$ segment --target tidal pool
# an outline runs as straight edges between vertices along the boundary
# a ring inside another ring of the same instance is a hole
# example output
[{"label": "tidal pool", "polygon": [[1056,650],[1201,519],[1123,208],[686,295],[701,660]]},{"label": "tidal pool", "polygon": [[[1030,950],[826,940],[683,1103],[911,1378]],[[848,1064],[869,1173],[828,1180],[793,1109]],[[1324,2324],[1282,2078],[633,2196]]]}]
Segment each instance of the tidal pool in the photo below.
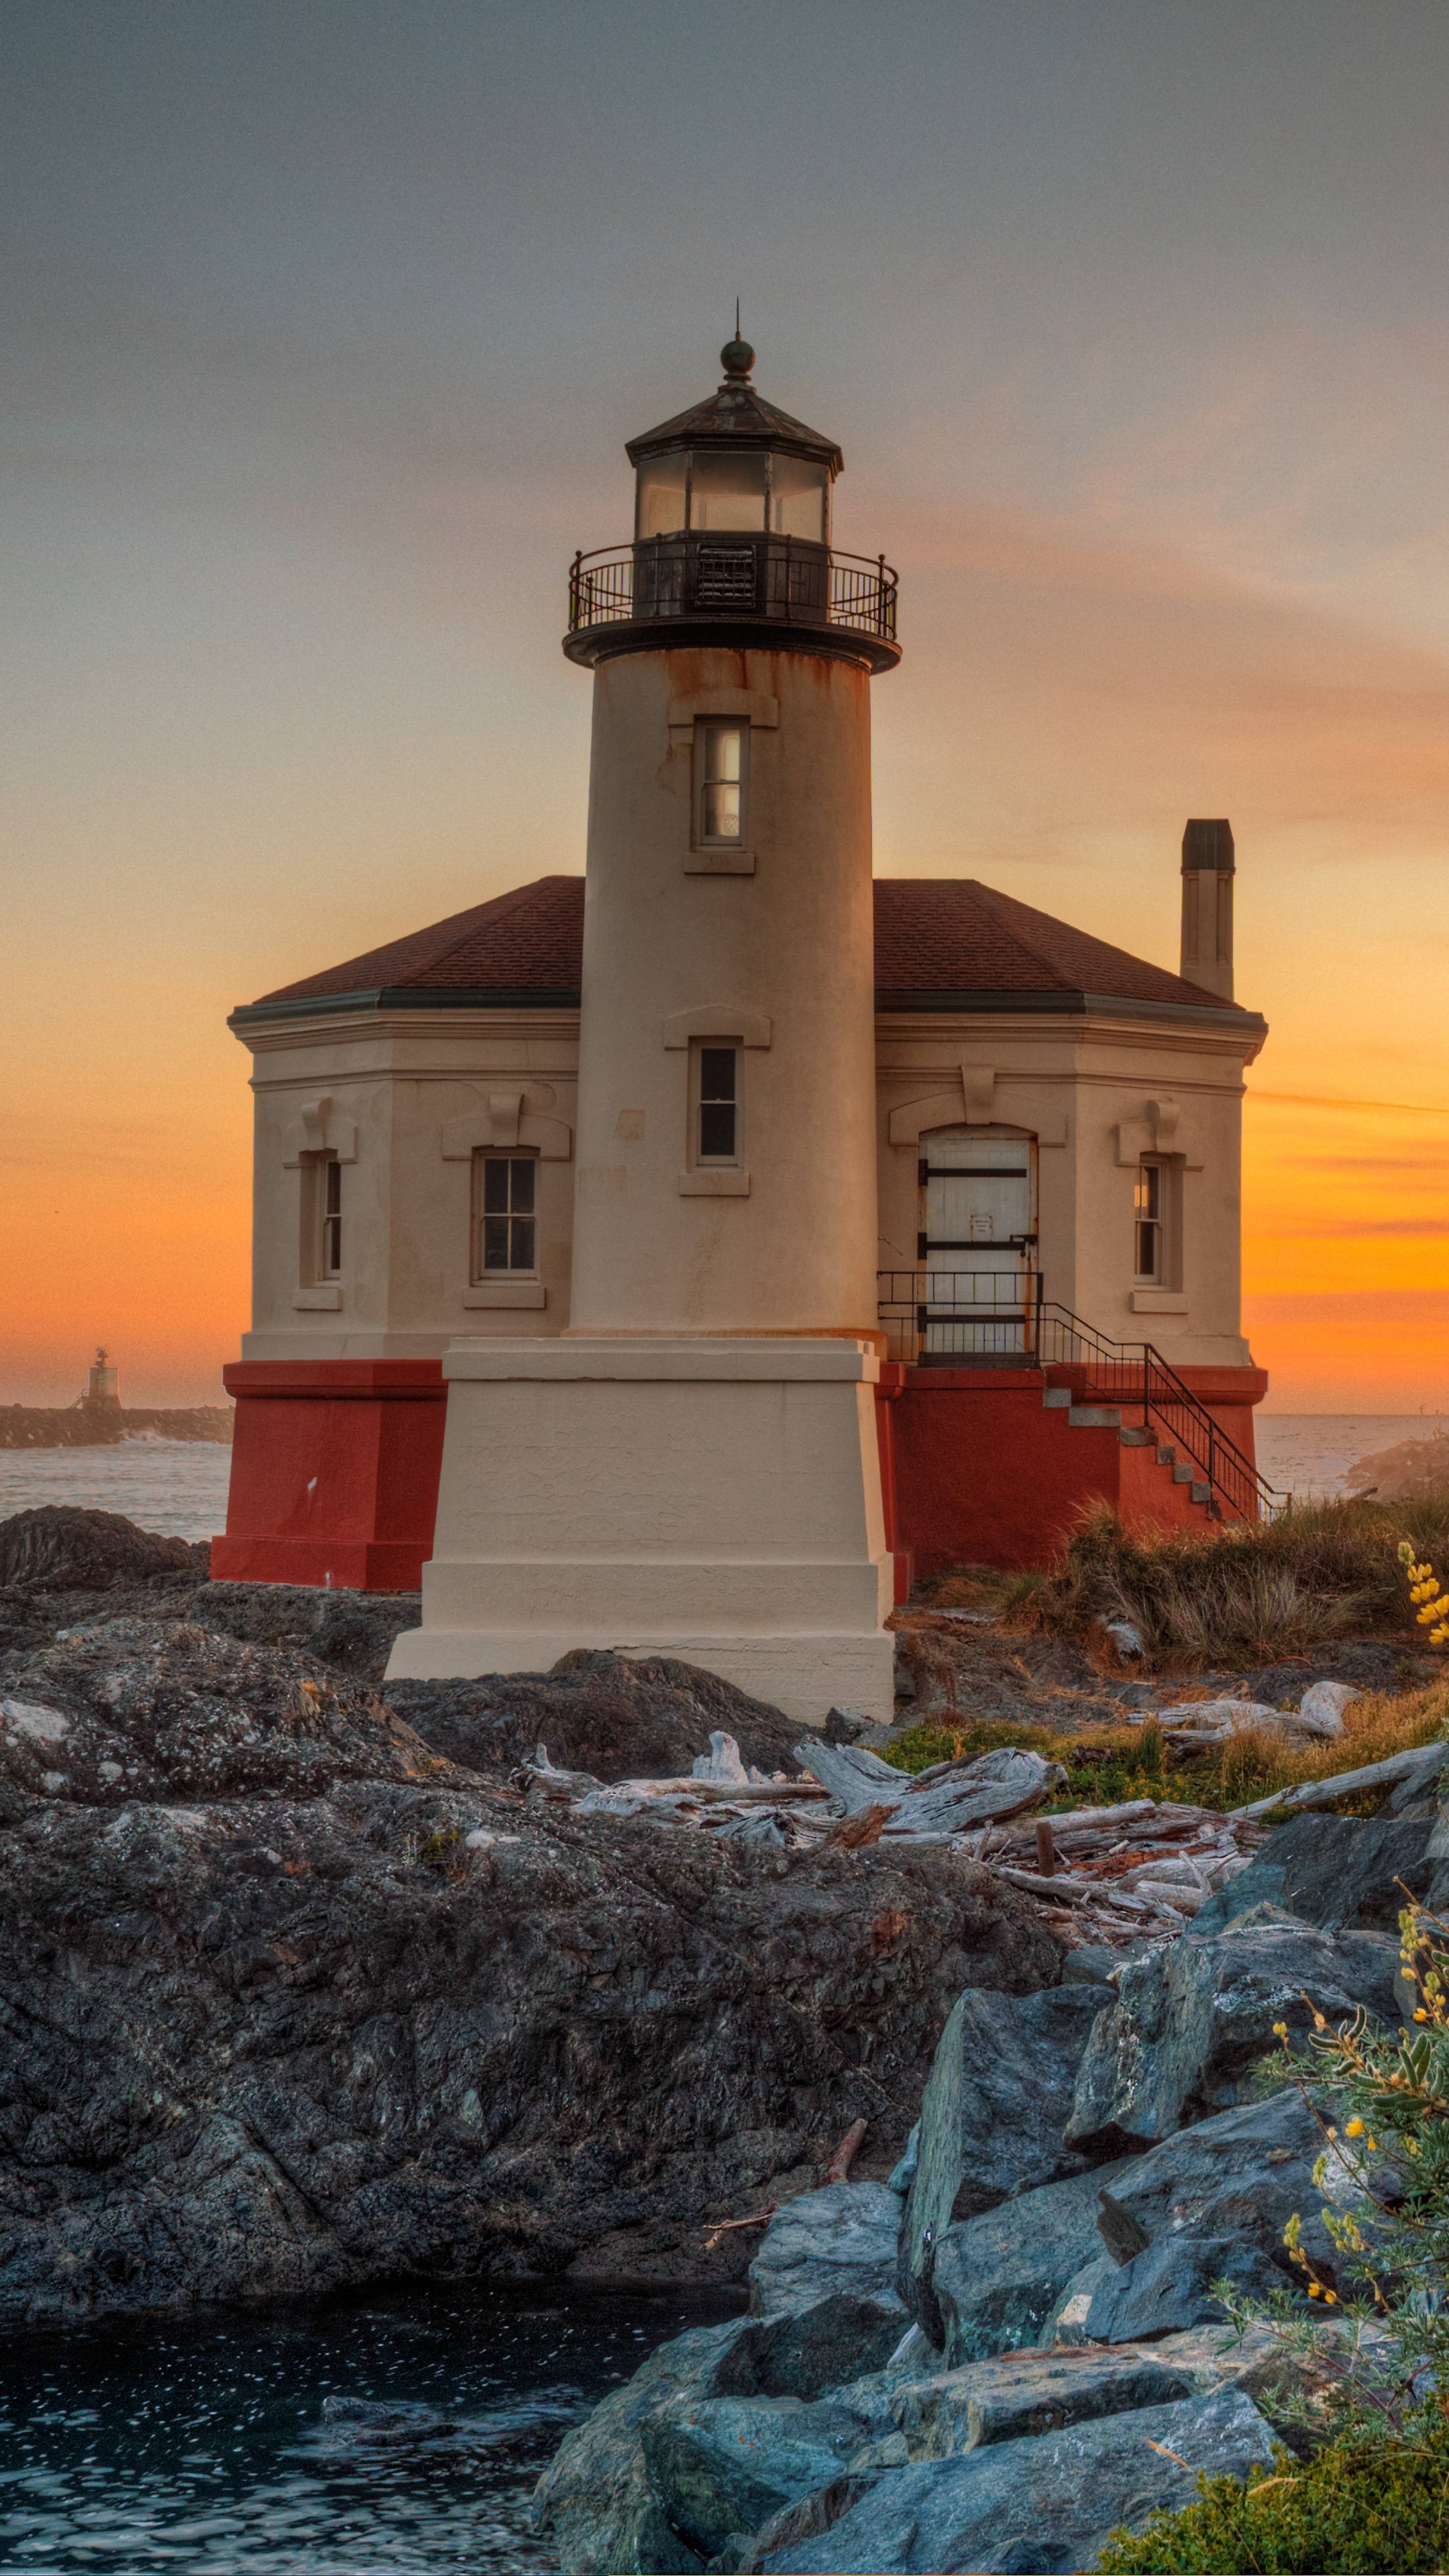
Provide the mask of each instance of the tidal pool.
[{"label": "tidal pool", "polygon": [[566,2430],[669,2336],[739,2311],[738,2295],[446,2285],[218,2312],[185,2319],[120,2320],[0,2335],[0,2576],[43,2569],[121,2576],[435,2576],[435,2571],[551,2571],[554,2563],[527,2520],[532,2484]]}]

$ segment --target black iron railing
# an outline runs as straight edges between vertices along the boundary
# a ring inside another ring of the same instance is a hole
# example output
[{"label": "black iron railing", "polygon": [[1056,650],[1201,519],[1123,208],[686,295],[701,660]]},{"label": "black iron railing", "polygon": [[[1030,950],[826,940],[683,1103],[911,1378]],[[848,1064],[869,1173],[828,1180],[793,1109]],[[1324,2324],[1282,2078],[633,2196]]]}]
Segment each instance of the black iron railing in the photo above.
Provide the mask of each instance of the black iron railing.
[{"label": "black iron railing", "polygon": [[1197,1471],[1224,1518],[1274,1517],[1289,1499],[1271,1486],[1180,1376],[1150,1342],[1117,1342],[1044,1295],[1042,1275],[919,1271],[879,1273],[879,1318],[887,1333],[887,1356],[922,1366],[1019,1365],[1060,1374],[1076,1402],[1118,1409],[1125,1423],[1134,1416]]},{"label": "black iron railing", "polygon": [[576,555],[569,575],[569,627],[571,634],[628,620],[752,617],[793,624],[844,628],[895,645],[899,577],[883,558],[861,559],[784,535],[692,532]]}]

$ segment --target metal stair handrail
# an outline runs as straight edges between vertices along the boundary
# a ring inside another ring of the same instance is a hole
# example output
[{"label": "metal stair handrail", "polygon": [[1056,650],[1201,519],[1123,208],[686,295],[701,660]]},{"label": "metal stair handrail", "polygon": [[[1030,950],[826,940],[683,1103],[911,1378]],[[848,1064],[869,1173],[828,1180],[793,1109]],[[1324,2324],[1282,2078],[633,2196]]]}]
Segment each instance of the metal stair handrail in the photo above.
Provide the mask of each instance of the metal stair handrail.
[{"label": "metal stair handrail", "polygon": [[1144,1430],[1157,1424],[1207,1481],[1214,1504],[1237,1518],[1276,1517],[1292,1498],[1272,1487],[1153,1343],[1117,1341],[1044,1295],[1043,1274],[938,1272],[920,1268],[879,1274],[879,1319],[910,1345],[933,1324],[991,1335],[978,1349],[935,1353],[939,1365],[970,1364],[971,1359],[1045,1370],[1052,1366],[1085,1366],[1111,1403],[1125,1412],[1139,1409]]},{"label": "metal stair handrail", "polygon": [[[1266,1480],[1173,1367],[1150,1342],[1128,1343],[1109,1337],[1053,1300],[1041,1308],[1044,1336],[1073,1344],[1069,1359],[1053,1353],[1054,1364],[1074,1365],[1081,1351],[1108,1373],[1113,1401],[1125,1410],[1140,1403],[1144,1428],[1151,1428],[1154,1416],[1203,1474],[1215,1499],[1221,1499],[1238,1518],[1275,1517],[1289,1499]],[[1140,1374],[1140,1389],[1123,1382]]]}]

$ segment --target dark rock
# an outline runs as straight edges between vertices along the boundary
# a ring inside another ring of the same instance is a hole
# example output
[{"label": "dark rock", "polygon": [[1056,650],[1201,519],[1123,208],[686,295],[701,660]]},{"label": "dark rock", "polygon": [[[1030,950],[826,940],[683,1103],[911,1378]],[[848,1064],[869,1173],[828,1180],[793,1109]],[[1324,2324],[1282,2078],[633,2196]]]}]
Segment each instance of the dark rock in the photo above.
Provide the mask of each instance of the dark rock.
[{"label": "dark rock", "polygon": [[956,2569],[988,2576],[1062,2576],[1090,2565],[1117,2525],[1139,2530],[1156,2509],[1176,2509],[1195,2500],[1197,2474],[1246,2478],[1251,2465],[1273,2463],[1271,2430],[1249,2398],[1235,2390],[1090,2420],[1031,2440],[978,2447],[958,2456],[887,2472],[819,2537],[769,2552],[762,2563],[768,2575],[869,2576],[882,2569],[929,2576]]},{"label": "dark rock", "polygon": [[945,2027],[922,2104],[917,2168],[907,2203],[901,2246],[900,2292],[933,2341],[940,2341],[929,2289],[933,2249],[948,2225],[1011,2197],[1085,2170],[1086,2158],[1064,2147],[1063,2132],[1072,2112],[1077,2076],[1097,2015],[1116,2000],[1110,1988],[1073,1983],[1020,2000],[972,1991],[960,1997]]},{"label": "dark rock", "polygon": [[[1100,2191],[1106,2185],[1113,2201],[1155,2245],[1165,2237],[1231,2238],[1256,2247],[1281,2265],[1280,2287],[1297,2281],[1280,2242],[1289,2216],[1302,2212],[1304,2247],[1317,2259],[1334,2259],[1311,2174],[1323,2142],[1317,2122],[1294,2087],[1185,2129],[1149,2153],[1038,2191],[947,2229],[937,2246],[932,2281],[948,2367],[1037,2343],[1067,2325],[1080,2335],[1087,2311],[1066,2320],[1061,2308],[1091,2266],[1109,2262],[1100,2227]],[[1092,2293],[1109,2274],[1093,2274]]]},{"label": "dark rock", "polygon": [[904,2436],[911,2462],[955,2456],[979,2446],[1033,2438],[1088,2419],[1177,2401],[1199,2392],[1192,2380],[1148,2354],[1083,2351],[1068,2352],[1020,2352],[905,2384],[889,2398],[889,2411]]},{"label": "dark rock", "polygon": [[646,2472],[672,2527],[707,2560],[720,2552],[731,2535],[754,2532],[788,2505],[835,2481],[870,2434],[891,2428],[882,2396],[852,2406],[845,2394],[807,2404],[795,2398],[676,2397],[645,2418],[639,2430]]},{"label": "dark rock", "polygon": [[324,2450],[349,2456],[405,2454],[432,2462],[475,2459],[484,2454],[494,2459],[518,2447],[532,2448],[540,2422],[577,2420],[584,2410],[579,2400],[534,2398],[526,2407],[502,2408],[481,2416],[452,2416],[424,2404],[329,2395],[323,2402],[319,2444]]},{"label": "dark rock", "polygon": [[1081,2332],[1088,2343],[1109,2345],[1181,2331],[1203,2324],[1227,2324],[1226,2314],[1212,2287],[1220,2279],[1228,2279],[1241,2295],[1259,2299],[1285,2287],[1284,2270],[1264,2248],[1233,2237],[1167,2235],[1121,2264],[1115,2263],[1093,2285]]},{"label": "dark rock", "polygon": [[1056,1973],[1057,1947],[1013,1891],[939,1847],[771,1858],[648,1822],[533,1815],[508,1793],[431,1752],[378,1694],[319,1663],[195,1628],[125,1620],[3,1664],[0,1691],[8,1703],[0,1797],[0,2314],[61,2316],[323,2288],[408,2273],[474,2271],[709,2282],[738,2278],[753,2250],[748,2229],[703,2252],[707,2223],[795,2191],[860,2115],[883,2161],[900,2151],[948,2005],[966,1982],[1025,1988]]},{"label": "dark rock", "polygon": [[719,1677],[669,1658],[580,1651],[566,1656],[548,1674],[493,1676],[470,1682],[395,1681],[387,1685],[386,1698],[436,1751],[478,1772],[505,1777],[543,1741],[556,1767],[586,1769],[606,1784],[628,1777],[672,1777],[688,1773],[695,1757],[709,1754],[712,1730],[733,1734],[747,1767],[799,1777],[794,1751],[800,1727]]},{"label": "dark rock", "polygon": [[716,2363],[738,2328],[730,2323],[690,2331],[657,2348],[625,2386],[610,2393],[563,2442],[534,2489],[534,2523],[552,2542],[560,2576],[693,2576],[705,2563],[703,2555],[688,2548],[670,2524],[646,2469],[642,2436],[649,2419],[680,2392],[707,2394]]},{"label": "dark rock", "polygon": [[[887,2291],[836,2290],[802,2308],[773,2314],[743,2325],[713,2379],[714,2392],[722,2396],[786,2396],[811,2402],[832,2388],[884,2369],[909,2324],[899,2301]],[[800,2295],[809,2295],[806,2280],[801,2276]]]},{"label": "dark rock", "polygon": [[[902,2215],[900,2198],[885,2185],[863,2181],[833,2185],[792,2199],[773,2221],[749,2266],[751,2314],[765,2320],[795,2315],[841,2296],[870,2302],[900,2317],[897,2340],[907,2321],[896,2292],[897,2248]],[[853,2375],[842,2368],[836,2376]],[[857,2363],[856,2369],[878,2365]]]},{"label": "dark rock", "polygon": [[1083,2153],[1120,2153],[1148,2145],[1251,2095],[1258,2063],[1275,2047],[1274,2024],[1286,2021],[1291,2041],[1301,2042],[1311,2028],[1314,2006],[1331,2022],[1347,2021],[1360,2004],[1381,2022],[1397,2020],[1398,1944],[1379,1932],[1326,1933],[1313,1926],[1285,1922],[1205,1936],[1194,1931],[1149,1958],[1122,1968],[1117,1983],[1117,2002],[1095,2022],[1082,2062],[1065,2138]]},{"label": "dark rock", "polygon": [[948,2367],[1039,2343],[1067,2284],[1084,2265],[1103,2253],[1097,2223],[1099,2186],[1125,2169],[1115,2165],[1043,2187],[943,2230],[927,2281],[934,2303],[935,2326]]},{"label": "dark rock", "polygon": [[1437,1866],[1427,1851],[1438,1809],[1431,1798],[1429,1816],[1405,1820],[1386,1814],[1372,1818],[1346,1818],[1320,1813],[1305,1813],[1284,1825],[1263,1843],[1247,1868],[1209,1899],[1194,1919],[1194,1934],[1216,1933],[1253,1905],[1268,1901],[1330,1932],[1346,1928],[1395,1931],[1407,1888],[1418,1897],[1426,1896]]},{"label": "dark rock", "polygon": [[51,1590],[100,1591],[119,1583],[141,1583],[158,1574],[205,1575],[209,1549],[145,1531],[118,1514],[66,1505],[50,1504],[28,1508],[0,1523],[0,1582],[8,1586],[36,1586]]},{"label": "dark rock", "polygon": [[754,2535],[751,2544],[734,2560],[740,2576],[758,2576],[774,2555],[829,2530],[875,2483],[874,2474],[848,2474],[783,2509]]},{"label": "dark rock", "polygon": [[[887,2403],[895,2380],[849,2378],[853,2346],[843,2331],[843,2313],[852,2303],[839,2294],[825,2303],[835,2314],[823,2321],[807,2308],[766,2325],[746,2319],[688,2333],[657,2349],[625,2387],[611,2393],[565,2441],[535,2490],[535,2518],[555,2543],[563,2576],[614,2576],[615,2570],[691,2568],[718,2553],[733,2532],[759,2527],[791,2499],[835,2478],[847,2456],[873,2435],[893,2431]],[[840,2366],[846,2382],[822,2400],[820,2374],[823,2366]]]}]

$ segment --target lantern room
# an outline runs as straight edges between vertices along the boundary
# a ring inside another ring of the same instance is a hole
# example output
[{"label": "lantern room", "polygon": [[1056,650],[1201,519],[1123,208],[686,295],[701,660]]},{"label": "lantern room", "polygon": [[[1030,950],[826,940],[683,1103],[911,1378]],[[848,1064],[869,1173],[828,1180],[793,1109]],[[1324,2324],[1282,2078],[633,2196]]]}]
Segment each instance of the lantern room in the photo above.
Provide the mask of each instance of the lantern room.
[{"label": "lantern room", "polygon": [[895,664],[896,576],[883,560],[844,555],[832,547],[832,487],[844,461],[838,444],[767,401],[752,383],[755,351],[738,335],[721,350],[722,381],[710,397],[626,444],[636,479],[633,543],[579,554],[571,567],[569,657],[588,666],[622,652],[697,642],[765,643],[759,627],[789,625],[805,650],[847,653],[877,672]]},{"label": "lantern room", "polygon": [[627,451],[637,470],[635,537],[642,542],[691,532],[773,534],[824,548],[830,543],[830,489],[843,461],[838,446],[762,400],[749,380],[755,352],[737,336],[721,352],[724,380],[711,399],[630,443]]}]

